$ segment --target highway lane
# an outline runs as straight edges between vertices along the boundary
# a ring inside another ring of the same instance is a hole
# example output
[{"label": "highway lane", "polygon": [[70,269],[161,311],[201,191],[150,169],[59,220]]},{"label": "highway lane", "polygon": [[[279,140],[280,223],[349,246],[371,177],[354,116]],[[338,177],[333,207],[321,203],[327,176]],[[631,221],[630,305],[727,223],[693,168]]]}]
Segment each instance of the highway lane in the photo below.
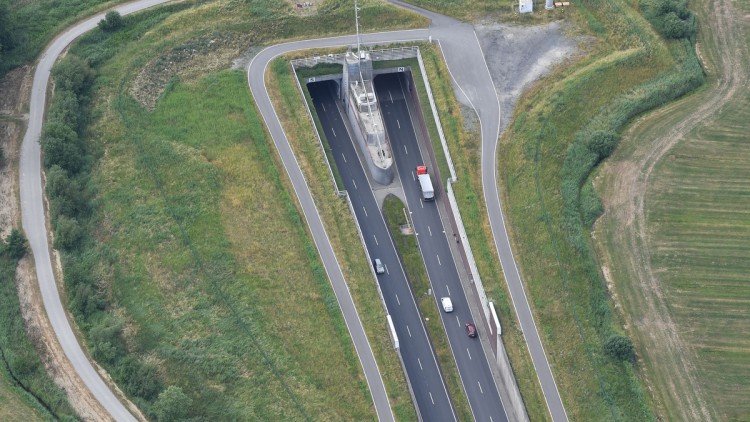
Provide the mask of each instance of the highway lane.
[{"label": "highway lane", "polygon": [[[43,203],[44,194],[42,185],[39,141],[43,123],[47,92],[52,66],[65,48],[77,38],[95,27],[104,16],[103,12],[70,27],[52,41],[43,52],[35,70],[30,99],[28,126],[23,139],[20,152],[19,171],[22,223],[34,260],[38,282],[48,319],[67,358],[89,390],[114,419],[121,421],[135,421],[135,418],[101,378],[83,351],[74,334],[61,301],[53,273],[46,227],[46,218]],[[168,2],[170,0],[141,0],[119,6],[113,9],[125,15]]]},{"label": "highway lane", "polygon": [[386,268],[386,273],[377,276],[388,311],[392,318],[399,341],[402,358],[420,414],[425,421],[440,421],[455,420],[455,413],[437,364],[435,355],[428,338],[410,286],[407,280],[389,233],[344,121],[343,109],[335,95],[335,84],[331,82],[309,84],[312,99],[346,190],[349,194],[370,257],[381,259]]},{"label": "highway lane", "polygon": [[480,121],[481,133],[481,168],[483,192],[494,241],[514,308],[550,414],[554,421],[568,421],[566,412],[541,340],[509,240],[499,192],[497,171],[498,165],[497,150],[500,132],[500,104],[494,84],[474,29],[471,25],[397,0],[388,0],[393,4],[406,8],[431,19],[430,34],[439,41],[444,58],[454,83],[459,87],[458,99],[475,110]]},{"label": "highway lane", "polygon": [[[436,202],[423,202],[420,186],[416,179],[415,167],[426,163],[421,154],[415,130],[407,106],[405,73],[380,75],[375,78],[375,87],[400,176],[407,199],[418,241],[433,289],[435,304],[440,308],[439,298],[446,296],[451,298],[455,310],[450,313],[441,312],[443,323],[475,420],[480,421],[507,421],[508,418],[479,339],[468,338],[465,323],[474,321],[458,273],[448,241],[455,241],[453,237],[449,239],[445,232]],[[431,170],[433,184],[440,183]],[[486,335],[478,325],[480,335]]]}]

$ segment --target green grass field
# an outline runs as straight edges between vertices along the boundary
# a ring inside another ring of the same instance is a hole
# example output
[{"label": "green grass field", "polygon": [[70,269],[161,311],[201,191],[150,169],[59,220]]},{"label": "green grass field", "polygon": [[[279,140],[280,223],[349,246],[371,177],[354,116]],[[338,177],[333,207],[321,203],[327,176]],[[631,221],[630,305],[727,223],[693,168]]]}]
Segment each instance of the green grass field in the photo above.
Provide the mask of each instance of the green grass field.
[{"label": "green grass field", "polygon": [[[249,46],[279,38],[349,31],[343,8],[331,3],[323,27],[315,19],[284,15],[287,7],[251,10],[229,1],[198,5],[190,3],[153,10],[129,19],[125,28],[111,35],[93,32],[71,50],[92,62],[96,72],[86,137],[94,162],[87,184],[94,193],[92,217],[80,221],[94,233],[65,255],[66,283],[71,287],[72,305],[92,353],[147,415],[159,417],[159,393],[169,386],[178,386],[188,397],[182,415],[214,420],[370,420],[375,418],[369,392],[337,304],[271,144],[253,105],[242,71],[220,71]],[[344,270],[361,276],[351,287],[384,375],[399,420],[414,420],[414,413],[398,362],[390,347],[383,314],[363,254],[345,253],[352,261],[364,263]],[[362,13],[384,27],[417,25],[424,21],[374,1],[364,3]],[[353,226],[339,230],[336,235],[351,239]],[[338,201],[331,208],[348,214],[345,203]],[[153,109],[141,105],[132,95],[142,101],[154,98]]]}]

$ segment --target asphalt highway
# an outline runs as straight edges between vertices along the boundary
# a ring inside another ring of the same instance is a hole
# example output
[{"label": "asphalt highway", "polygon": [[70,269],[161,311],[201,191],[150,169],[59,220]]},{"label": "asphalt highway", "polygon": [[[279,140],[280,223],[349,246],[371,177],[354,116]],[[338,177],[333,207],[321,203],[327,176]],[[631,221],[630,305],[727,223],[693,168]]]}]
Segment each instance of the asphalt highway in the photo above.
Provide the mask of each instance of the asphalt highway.
[{"label": "asphalt highway", "polygon": [[309,84],[312,99],[346,190],[349,194],[368,251],[372,259],[380,258],[386,268],[386,273],[377,277],[388,311],[392,318],[399,341],[402,359],[420,413],[424,421],[445,421],[456,420],[454,411],[437,364],[436,359],[414,299],[413,293],[407,280],[388,230],[378,206],[350,135],[344,122],[345,116],[334,94],[335,86],[333,82]]},{"label": "asphalt highway", "polygon": [[[434,304],[440,308],[440,297],[450,297],[454,308],[452,313],[441,312],[442,320],[475,420],[480,421],[508,421],[507,416],[479,339],[468,337],[465,325],[468,321],[474,323],[448,241],[456,241],[446,233],[435,201],[423,202],[415,170],[416,166],[425,164],[426,160],[421,155],[417,137],[407,105],[406,78],[405,73],[393,73],[376,76],[374,84],[400,177],[407,200],[418,242],[433,289]],[[434,186],[441,182],[430,171]],[[480,331],[479,335],[486,335]]]}]

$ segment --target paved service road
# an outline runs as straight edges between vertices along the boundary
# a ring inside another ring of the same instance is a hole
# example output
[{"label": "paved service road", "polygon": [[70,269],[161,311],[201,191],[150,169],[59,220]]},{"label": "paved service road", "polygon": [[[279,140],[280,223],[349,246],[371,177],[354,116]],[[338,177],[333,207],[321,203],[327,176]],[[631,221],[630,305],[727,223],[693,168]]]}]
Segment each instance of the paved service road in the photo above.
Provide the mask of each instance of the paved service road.
[{"label": "paved service road", "polygon": [[[53,329],[64,352],[83,381],[103,407],[118,421],[132,421],[136,420],[104,382],[93,367],[81,348],[73,332],[60,299],[52,269],[46,227],[46,221],[43,204],[43,190],[41,177],[40,150],[39,140],[43,122],[47,88],[51,69],[61,52],[78,37],[96,27],[97,23],[104,17],[104,12],[75,25],[57,37],[44,51],[35,71],[31,93],[28,125],[21,148],[19,170],[22,223],[34,258],[37,276],[44,306]],[[119,6],[114,9],[125,15],[164,3],[169,0],[142,0]]]},{"label": "paved service road", "polygon": [[381,259],[387,272],[377,276],[388,311],[392,318],[399,341],[402,359],[421,417],[426,421],[446,421],[457,420],[428,338],[410,286],[407,280],[388,230],[374,196],[344,121],[346,117],[335,96],[335,82],[323,82],[309,85],[312,98],[345,188],[349,194],[370,257]]},{"label": "paved service road", "polygon": [[[478,421],[508,421],[507,416],[479,338],[469,338],[465,326],[466,322],[474,322],[469,307],[436,203],[423,201],[420,187],[416,179],[415,168],[428,162],[421,155],[419,145],[407,104],[406,77],[403,73],[392,73],[375,77],[375,87],[396,163],[408,204],[417,238],[433,290],[434,304],[440,308],[439,301],[441,297],[450,297],[454,308],[452,313],[441,312],[443,323],[474,418]],[[433,183],[438,183],[431,170]],[[479,336],[487,335],[479,330]]]}]

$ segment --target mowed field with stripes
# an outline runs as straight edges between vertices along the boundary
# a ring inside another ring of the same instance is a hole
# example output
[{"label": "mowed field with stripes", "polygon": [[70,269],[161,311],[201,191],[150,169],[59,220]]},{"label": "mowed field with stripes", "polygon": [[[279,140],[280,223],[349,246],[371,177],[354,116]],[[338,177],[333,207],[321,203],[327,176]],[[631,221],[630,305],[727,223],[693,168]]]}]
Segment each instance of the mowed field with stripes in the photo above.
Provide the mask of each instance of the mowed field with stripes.
[{"label": "mowed field with stripes", "polygon": [[750,140],[747,135],[750,118],[750,97],[741,94],[736,96],[713,122],[696,130],[684,141],[679,143],[657,167],[646,200],[648,226],[651,232],[653,269],[665,287],[672,314],[684,339],[690,344],[697,358],[694,362],[704,391],[722,420],[748,420],[750,416],[750,401],[746,400],[750,387],[750,245]]}]

